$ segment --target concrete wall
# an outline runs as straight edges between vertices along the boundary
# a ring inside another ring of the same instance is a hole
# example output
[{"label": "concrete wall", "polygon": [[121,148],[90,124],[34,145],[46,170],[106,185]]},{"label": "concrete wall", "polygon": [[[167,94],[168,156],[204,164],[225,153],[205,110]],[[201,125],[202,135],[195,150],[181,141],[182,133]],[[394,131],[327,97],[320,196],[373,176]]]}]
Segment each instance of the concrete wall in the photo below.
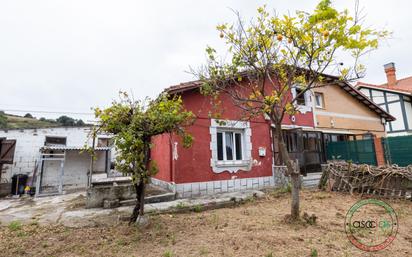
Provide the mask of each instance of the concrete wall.
[{"label": "concrete wall", "polygon": [[83,146],[87,140],[90,129],[89,127],[66,127],[64,128],[49,128],[39,129],[9,130],[0,130],[0,137],[5,137],[8,139],[16,139],[16,147],[13,164],[4,165],[3,169],[2,180],[6,180],[9,181],[14,174],[32,174],[36,162],[39,157],[39,149],[44,145],[46,136],[54,136],[67,137],[66,146]]},{"label": "concrete wall", "polygon": [[[81,152],[80,150],[66,150],[65,159],[63,169],[63,190],[78,189],[85,189],[87,186],[91,158],[89,154],[85,152]],[[45,161],[43,165],[42,186],[41,192],[55,191],[59,188],[62,161],[58,160],[59,161]],[[104,170],[106,163],[106,155],[104,151],[98,151],[96,154],[96,158],[94,161],[94,170]],[[59,152],[53,151],[57,154]]]},{"label": "concrete wall", "polygon": [[381,118],[373,111],[365,105],[361,103],[337,85],[332,85],[329,86],[317,88],[313,91],[320,93],[323,93],[324,101],[324,108],[315,108],[315,126],[320,129],[324,129],[331,133],[334,131],[344,132],[356,134],[362,134],[370,132],[380,137],[385,136],[386,134],[384,126],[381,122]]}]

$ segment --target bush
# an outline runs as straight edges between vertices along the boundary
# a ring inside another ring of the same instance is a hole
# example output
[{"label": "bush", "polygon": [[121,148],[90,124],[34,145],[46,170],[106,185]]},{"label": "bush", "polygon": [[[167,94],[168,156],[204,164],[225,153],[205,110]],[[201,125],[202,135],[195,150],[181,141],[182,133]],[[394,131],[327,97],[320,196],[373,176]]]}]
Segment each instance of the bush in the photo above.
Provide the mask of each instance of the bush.
[{"label": "bush", "polygon": [[8,228],[12,231],[17,231],[21,229],[22,228],[22,224],[18,221],[12,221],[8,226]]}]

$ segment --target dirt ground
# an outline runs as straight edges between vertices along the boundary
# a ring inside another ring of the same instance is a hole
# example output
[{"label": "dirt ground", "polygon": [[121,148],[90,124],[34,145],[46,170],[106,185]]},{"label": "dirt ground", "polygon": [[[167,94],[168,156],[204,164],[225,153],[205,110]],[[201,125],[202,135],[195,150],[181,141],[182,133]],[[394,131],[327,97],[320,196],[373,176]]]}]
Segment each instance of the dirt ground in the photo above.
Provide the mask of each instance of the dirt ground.
[{"label": "dirt ground", "polygon": [[412,256],[412,202],[403,200],[385,200],[398,212],[399,230],[395,241],[385,250],[371,254],[360,251],[349,242],[344,231],[344,223],[346,212],[361,197],[334,193],[311,191],[303,191],[301,199],[302,213],[316,214],[318,218],[317,225],[284,223],[284,216],[289,212],[290,196],[286,193],[268,193],[267,197],[257,200],[251,200],[236,207],[204,211],[198,209],[194,212],[181,214],[165,214],[150,216],[151,225],[143,230],[123,223],[117,226],[106,226],[79,228],[69,228],[61,226],[40,226],[35,221],[31,224],[25,225],[14,223],[0,229],[0,256],[162,256],[166,257],[177,256],[263,256],[267,257],[282,256]]}]

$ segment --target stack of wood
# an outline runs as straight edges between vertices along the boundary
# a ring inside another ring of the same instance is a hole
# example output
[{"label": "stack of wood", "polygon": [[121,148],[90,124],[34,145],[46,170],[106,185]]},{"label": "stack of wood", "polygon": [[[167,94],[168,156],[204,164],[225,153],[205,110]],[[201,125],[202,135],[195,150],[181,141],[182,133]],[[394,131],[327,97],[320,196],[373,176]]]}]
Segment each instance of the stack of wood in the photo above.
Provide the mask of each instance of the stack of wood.
[{"label": "stack of wood", "polygon": [[348,162],[330,162],[324,171],[319,186],[321,188],[333,191],[347,192],[354,193],[379,195],[383,197],[396,198],[411,198],[412,194],[412,165],[405,167],[400,167],[396,165],[382,166],[378,167],[365,164],[355,164]]}]

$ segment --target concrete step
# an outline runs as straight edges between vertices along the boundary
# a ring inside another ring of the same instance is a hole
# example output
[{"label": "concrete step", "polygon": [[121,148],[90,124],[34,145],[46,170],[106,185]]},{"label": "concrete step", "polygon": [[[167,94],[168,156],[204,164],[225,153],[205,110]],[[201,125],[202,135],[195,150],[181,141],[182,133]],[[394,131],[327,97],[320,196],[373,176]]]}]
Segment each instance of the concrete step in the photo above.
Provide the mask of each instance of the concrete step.
[{"label": "concrete step", "polygon": [[[145,202],[146,204],[151,203],[156,203],[163,202],[172,201],[176,199],[176,194],[174,193],[167,193],[163,194],[150,196],[145,197]],[[136,199],[130,199],[126,200],[120,201],[120,206],[128,206],[135,205],[136,203]]]},{"label": "concrete step", "polygon": [[303,176],[302,179],[302,185],[305,187],[317,187],[318,184],[322,175],[322,173],[318,172],[320,173],[310,173],[306,175],[308,176]]}]

